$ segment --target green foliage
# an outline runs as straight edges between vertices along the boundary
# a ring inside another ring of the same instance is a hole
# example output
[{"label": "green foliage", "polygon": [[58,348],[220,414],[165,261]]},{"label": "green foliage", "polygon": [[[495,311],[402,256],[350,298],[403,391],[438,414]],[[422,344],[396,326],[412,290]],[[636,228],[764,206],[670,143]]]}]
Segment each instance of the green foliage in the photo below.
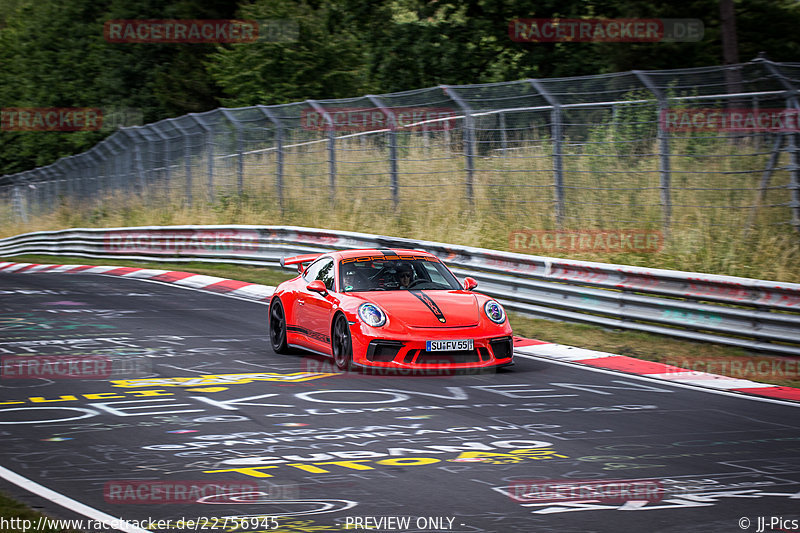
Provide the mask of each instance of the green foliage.
[{"label": "green foliage", "polygon": [[[632,70],[668,69],[720,64],[719,0],[690,0],[672,3],[643,0],[457,0],[254,0],[231,2],[220,0],[0,0],[0,106],[5,107],[117,107],[138,109],[145,123],[222,106],[237,106],[362,96],[448,84],[486,83],[518,79],[584,75]],[[705,24],[705,37],[700,43],[519,43],[508,36],[509,20],[546,17],[587,18],[698,18]],[[103,22],[118,19],[215,19],[238,18],[281,23],[296,29],[296,37],[245,44],[112,44],[103,39]],[[800,51],[800,39],[795,29],[800,23],[800,4],[794,0],[736,0],[736,10],[740,59],[747,62],[763,50],[774,61],[795,61]],[[72,133],[0,131],[0,175],[15,173],[87,150],[111,132],[76,132]],[[621,134],[638,135],[633,121],[623,125]]]},{"label": "green foliage", "polygon": [[356,96],[370,91],[365,82],[366,59],[361,51],[363,44],[355,32],[343,23],[344,14],[337,2],[321,2],[314,8],[304,2],[288,2],[277,0],[258,0],[242,7],[239,15],[242,19],[263,21],[278,27],[285,26],[284,37],[271,39],[269,35],[255,43],[245,43],[228,46],[218,46],[216,52],[210,55],[206,64],[208,73],[225,92],[222,103],[229,107],[263,104],[277,104],[310,99],[325,99]]}]

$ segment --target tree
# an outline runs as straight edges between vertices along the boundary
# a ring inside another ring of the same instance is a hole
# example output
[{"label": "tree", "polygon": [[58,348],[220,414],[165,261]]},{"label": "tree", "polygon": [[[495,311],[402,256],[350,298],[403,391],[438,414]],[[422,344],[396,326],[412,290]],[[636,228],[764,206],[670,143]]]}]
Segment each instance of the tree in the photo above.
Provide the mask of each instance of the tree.
[{"label": "tree", "polygon": [[344,16],[336,2],[323,1],[312,3],[294,1],[258,0],[243,7],[239,15],[243,19],[255,19],[279,27],[285,25],[282,38],[251,43],[220,46],[207,62],[207,70],[212,79],[225,91],[226,96],[221,99],[226,106],[271,105],[314,98],[320,99],[356,96],[369,91],[366,79],[367,58],[364,53],[361,37],[344,24]]}]

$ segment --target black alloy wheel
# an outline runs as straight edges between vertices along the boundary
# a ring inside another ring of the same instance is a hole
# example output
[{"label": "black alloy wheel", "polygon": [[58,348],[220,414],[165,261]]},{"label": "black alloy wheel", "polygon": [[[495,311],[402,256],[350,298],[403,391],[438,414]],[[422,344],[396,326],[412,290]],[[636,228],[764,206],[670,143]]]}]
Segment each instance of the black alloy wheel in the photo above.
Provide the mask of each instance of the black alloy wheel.
[{"label": "black alloy wheel", "polygon": [[336,366],[341,370],[349,370],[352,365],[352,344],[348,321],[342,314],[337,316],[334,324],[332,340],[332,350]]},{"label": "black alloy wheel", "polygon": [[287,344],[286,325],[285,315],[281,301],[276,298],[271,303],[269,309],[269,326],[272,349],[277,353],[282,354],[288,353],[289,349]]}]

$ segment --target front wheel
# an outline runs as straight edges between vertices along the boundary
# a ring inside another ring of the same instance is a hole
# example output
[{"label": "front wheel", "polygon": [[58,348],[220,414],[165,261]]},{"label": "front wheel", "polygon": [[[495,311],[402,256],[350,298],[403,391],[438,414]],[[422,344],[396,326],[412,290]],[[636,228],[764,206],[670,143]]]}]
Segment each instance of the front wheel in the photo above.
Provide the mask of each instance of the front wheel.
[{"label": "front wheel", "polygon": [[334,323],[332,339],[332,350],[336,366],[341,370],[349,370],[352,365],[352,344],[349,326],[347,319],[342,315],[338,315]]},{"label": "front wheel", "polygon": [[269,309],[269,323],[270,337],[272,348],[276,353],[284,354],[289,352],[286,333],[286,322],[284,310],[282,306],[281,301],[276,298],[271,303]]}]

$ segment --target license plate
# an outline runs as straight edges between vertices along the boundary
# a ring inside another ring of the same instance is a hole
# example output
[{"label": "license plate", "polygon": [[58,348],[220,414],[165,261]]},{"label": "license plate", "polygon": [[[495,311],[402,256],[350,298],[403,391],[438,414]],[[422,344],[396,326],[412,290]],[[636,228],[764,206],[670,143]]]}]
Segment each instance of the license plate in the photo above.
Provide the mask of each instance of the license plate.
[{"label": "license plate", "polygon": [[426,351],[430,352],[443,351],[458,351],[473,350],[474,344],[472,339],[464,339],[460,340],[430,340],[426,341]]}]

